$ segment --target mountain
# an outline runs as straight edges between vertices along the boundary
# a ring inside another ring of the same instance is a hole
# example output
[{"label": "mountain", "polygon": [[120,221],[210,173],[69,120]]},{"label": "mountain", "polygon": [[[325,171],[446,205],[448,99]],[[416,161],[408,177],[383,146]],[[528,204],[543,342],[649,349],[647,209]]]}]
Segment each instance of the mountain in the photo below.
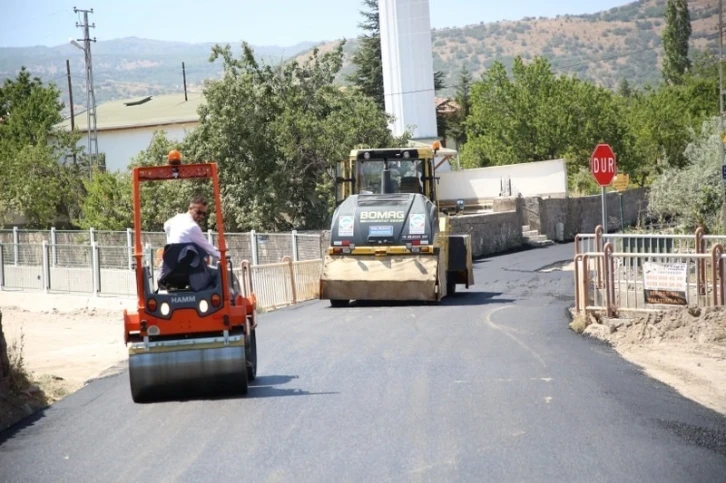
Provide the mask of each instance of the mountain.
[{"label": "mountain", "polygon": [[[665,0],[641,0],[605,11],[586,15],[565,15],[552,18],[526,18],[516,21],[503,21],[432,30],[434,68],[445,72],[447,85],[455,85],[460,69],[465,65],[476,77],[497,59],[510,66],[514,56],[521,55],[528,60],[539,54],[549,58],[558,73],[571,73],[614,89],[623,77],[636,86],[660,82],[660,64],[663,53],[661,35],[664,25]],[[193,44],[180,42],[167,42],[131,37],[92,43],[94,76],[97,104],[112,99],[183,91],[182,62],[185,62],[187,87],[188,91],[201,91],[203,80],[221,74],[221,62],[208,63],[212,43]],[[68,94],[65,61],[70,60],[73,86],[74,104],[80,110],[85,104],[85,68],[82,52],[69,44],[53,47],[0,48],[0,79],[15,76],[22,65],[46,81],[54,81],[61,90],[64,102],[68,105]],[[689,5],[692,24],[691,48],[715,50],[718,45],[718,4],[710,0],[690,0]],[[315,45],[323,52],[334,48],[336,41],[305,42],[292,46],[254,46],[257,56],[269,63],[307,56]],[[358,44],[354,38],[345,44],[346,61],[338,80],[342,81],[354,68],[349,59]],[[448,88],[438,95],[451,95],[453,88]],[[236,53],[240,50],[239,43],[230,43]]]},{"label": "mountain", "polygon": [[[173,93],[183,92],[182,61],[185,65],[187,91],[201,91],[203,79],[220,76],[222,69],[220,60],[210,64],[208,60],[214,43],[197,43],[171,42],[130,37],[92,43],[94,87],[97,104],[110,100],[141,95]],[[85,74],[84,56],[82,51],[68,43],[64,45],[49,47],[40,46],[15,48],[0,48],[0,81],[6,78],[14,78],[22,65],[41,80],[54,82],[61,91],[62,100],[69,106],[68,85],[66,71],[66,58],[70,63],[75,109],[83,109],[86,103]],[[253,46],[257,57],[269,63],[286,60],[312,47],[315,42],[303,42],[292,46]],[[241,49],[239,43],[229,43],[237,56]],[[69,107],[64,114],[68,115]]]},{"label": "mountain", "polygon": [[[455,85],[460,71],[464,65],[476,78],[497,59],[509,67],[515,57],[520,55],[526,60],[538,55],[548,57],[556,72],[574,74],[613,89],[623,77],[632,85],[640,86],[661,81],[660,66],[663,54],[661,35],[664,26],[665,0],[641,0],[594,14],[582,15],[564,15],[553,18],[526,18],[516,21],[503,21],[432,30],[434,69],[445,72],[447,85]],[[708,49],[714,51],[718,48],[718,3],[708,0],[690,0],[689,5],[692,26],[691,49]],[[346,53],[345,72],[351,72],[354,68],[349,61],[356,46],[356,41],[349,41],[344,48]],[[331,49],[338,42],[328,42],[317,45],[323,51]],[[440,94],[452,94],[454,89],[450,88]]]}]

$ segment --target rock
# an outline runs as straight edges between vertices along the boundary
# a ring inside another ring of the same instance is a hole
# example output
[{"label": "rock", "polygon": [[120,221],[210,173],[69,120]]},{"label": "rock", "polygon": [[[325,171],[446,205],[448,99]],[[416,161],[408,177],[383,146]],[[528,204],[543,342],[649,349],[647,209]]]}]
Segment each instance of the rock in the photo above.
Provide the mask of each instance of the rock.
[{"label": "rock", "polygon": [[604,324],[610,327],[611,333],[616,331],[622,327],[625,326],[625,321],[624,319],[614,318],[604,318],[603,321]]},{"label": "rock", "polygon": [[606,339],[612,334],[614,330],[611,326],[607,324],[593,323],[586,328],[583,333],[590,336],[602,339]]}]

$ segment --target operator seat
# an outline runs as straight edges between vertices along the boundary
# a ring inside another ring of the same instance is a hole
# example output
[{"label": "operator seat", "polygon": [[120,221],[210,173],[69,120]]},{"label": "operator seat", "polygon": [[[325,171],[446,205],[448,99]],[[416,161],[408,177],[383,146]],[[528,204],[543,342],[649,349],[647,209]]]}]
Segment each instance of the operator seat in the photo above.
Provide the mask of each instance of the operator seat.
[{"label": "operator seat", "polygon": [[205,250],[196,244],[190,243],[165,244],[162,257],[162,265],[158,282],[160,288],[171,290],[187,290],[198,291],[206,289],[217,283],[218,271],[210,269],[205,262],[204,258],[208,256]]},{"label": "operator seat", "polygon": [[400,192],[405,193],[414,193],[421,194],[422,192],[421,186],[417,177],[413,176],[410,176],[401,178],[401,187]]}]

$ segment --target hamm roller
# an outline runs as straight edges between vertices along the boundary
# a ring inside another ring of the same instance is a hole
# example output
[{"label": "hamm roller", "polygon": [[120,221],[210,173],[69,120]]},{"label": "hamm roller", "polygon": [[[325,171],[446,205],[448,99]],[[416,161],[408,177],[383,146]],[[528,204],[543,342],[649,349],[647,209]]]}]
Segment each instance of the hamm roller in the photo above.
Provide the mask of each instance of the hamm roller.
[{"label": "hamm roller", "polygon": [[417,148],[390,148],[353,150],[348,160],[339,163],[336,181],[336,209],[333,216],[328,251],[324,258],[320,286],[320,299],[328,299],[334,307],[345,306],[352,300],[401,301],[438,301],[455,292],[457,284],[474,285],[470,235],[450,233],[450,216],[441,212],[436,192],[435,160],[436,148]]},{"label": "hamm roller", "polygon": [[[255,298],[243,296],[232,270],[232,261],[227,257],[218,176],[216,163],[182,164],[179,158],[170,156],[168,165],[133,168],[133,188],[137,309],[135,313],[124,312],[124,334],[129,356],[128,363],[132,399],[136,402],[146,402],[184,393],[247,393],[249,381],[255,379],[257,369]],[[218,236],[218,246],[222,260],[205,267],[207,257],[202,248],[192,243],[167,244],[161,253],[165,271],[156,288],[151,261],[143,263],[140,196],[140,183],[145,182],[194,179],[212,179]]]}]

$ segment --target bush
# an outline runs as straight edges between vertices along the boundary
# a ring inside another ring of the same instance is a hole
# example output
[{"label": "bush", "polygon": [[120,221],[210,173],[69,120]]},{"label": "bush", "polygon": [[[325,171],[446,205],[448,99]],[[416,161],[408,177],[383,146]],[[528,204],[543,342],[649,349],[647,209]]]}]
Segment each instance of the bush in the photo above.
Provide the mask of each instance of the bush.
[{"label": "bush", "polygon": [[649,212],[662,219],[672,216],[681,229],[692,231],[700,224],[709,232],[721,231],[724,229],[720,217],[722,203],[721,164],[719,146],[720,140],[718,119],[710,119],[703,123],[700,135],[687,146],[684,153],[687,163],[683,169],[671,168],[667,170],[654,181],[649,197]]}]

